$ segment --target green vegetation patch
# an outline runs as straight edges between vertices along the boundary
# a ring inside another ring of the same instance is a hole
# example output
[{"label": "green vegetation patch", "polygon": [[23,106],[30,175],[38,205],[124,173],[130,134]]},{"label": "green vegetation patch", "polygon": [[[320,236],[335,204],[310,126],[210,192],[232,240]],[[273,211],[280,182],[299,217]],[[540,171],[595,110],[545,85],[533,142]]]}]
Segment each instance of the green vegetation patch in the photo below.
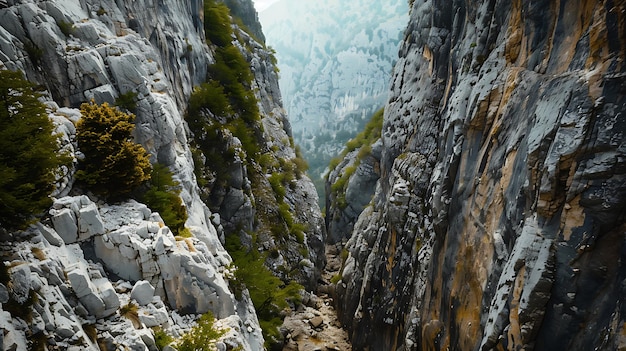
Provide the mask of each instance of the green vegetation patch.
[{"label": "green vegetation patch", "polygon": [[184,226],[188,216],[185,208],[179,195],[181,191],[179,183],[173,179],[171,171],[166,167],[158,163],[153,166],[148,189],[142,196],[141,199],[146,205],[160,214],[165,223],[172,231],[176,235],[187,237],[192,236],[184,232]]},{"label": "green vegetation patch", "polygon": [[102,196],[115,198],[127,196],[140,185],[150,179],[151,167],[148,154],[142,146],[134,142],[132,135],[134,128],[134,115],[125,113],[107,104],[98,105],[92,102],[81,105],[82,117],[77,124],[77,139],[80,149],[86,157],[80,164],[80,169],[76,174],[76,178],[86,184],[88,188]]},{"label": "green vegetation patch", "polygon": [[225,330],[218,329],[215,325],[215,317],[209,312],[204,314],[198,319],[197,324],[187,333],[182,336],[176,343],[176,349],[179,351],[213,351],[216,349],[215,344],[220,337],[225,334]]},{"label": "green vegetation patch", "polygon": [[119,95],[115,100],[115,105],[122,109],[130,112],[135,114],[137,107],[137,93],[132,91]]},{"label": "green vegetation patch", "polygon": [[345,189],[350,178],[354,173],[362,160],[366,157],[371,154],[371,145],[378,140],[381,136],[384,113],[384,109],[380,109],[374,114],[366,125],[363,131],[359,133],[356,137],[348,141],[340,156],[332,159],[329,164],[329,168],[331,172],[338,166],[342,159],[344,159],[348,153],[358,149],[357,156],[353,164],[344,168],[340,177],[331,185],[330,194],[339,208],[343,209],[347,207],[347,203],[345,197]]},{"label": "green vegetation patch", "polygon": [[44,105],[38,100],[40,96],[33,84],[22,78],[22,73],[5,70],[0,70],[0,226],[6,229],[22,229],[34,220],[34,216],[41,214],[53,203],[49,196],[54,189],[54,183],[61,166],[71,163],[69,156],[60,150],[57,136],[52,134],[54,127],[47,114]]},{"label": "green vegetation patch", "polygon": [[236,266],[234,277],[229,283],[239,299],[244,288],[248,289],[262,328],[267,348],[282,341],[282,335],[279,330],[282,320],[279,316],[281,311],[301,303],[300,291],[304,288],[299,284],[292,281],[286,284],[273,274],[263,263],[265,259],[264,255],[260,254],[256,248],[255,242],[252,249],[247,249],[242,246],[238,237],[231,235],[226,238],[226,247]]}]

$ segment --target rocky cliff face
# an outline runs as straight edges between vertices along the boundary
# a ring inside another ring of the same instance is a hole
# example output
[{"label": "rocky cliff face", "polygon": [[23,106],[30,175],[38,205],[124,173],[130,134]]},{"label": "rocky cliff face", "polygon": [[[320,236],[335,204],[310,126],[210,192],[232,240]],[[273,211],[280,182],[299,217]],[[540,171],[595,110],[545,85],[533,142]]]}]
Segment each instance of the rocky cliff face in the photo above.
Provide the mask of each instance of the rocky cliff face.
[{"label": "rocky cliff face", "polygon": [[[115,349],[124,346],[139,350],[156,350],[153,332],[145,327],[162,327],[175,337],[192,327],[195,314],[211,311],[217,319],[217,325],[227,331],[217,348],[263,349],[263,336],[252,304],[246,292],[236,297],[230,280],[233,276],[230,256],[223,247],[225,229],[234,223],[249,223],[248,231],[269,236],[258,220],[257,208],[278,212],[278,203],[262,204],[254,194],[272,194],[273,189],[267,181],[257,182],[254,188],[244,172],[238,179],[242,159],[231,159],[233,177],[240,180],[238,187],[229,187],[219,203],[207,201],[205,195],[215,189],[200,188],[195,175],[190,133],[183,118],[194,87],[206,81],[209,65],[215,62],[214,48],[207,46],[203,25],[203,1],[101,1],[77,0],[72,1],[4,1],[0,7],[0,68],[23,71],[25,77],[43,86],[48,111],[67,150],[76,158],[80,157],[80,145],[75,144],[75,124],[81,117],[77,105],[90,100],[113,103],[121,94],[136,93],[136,121],[135,138],[150,154],[152,163],[159,162],[172,170],[182,189],[181,196],[189,216],[186,226],[194,236],[186,239],[175,238],[158,214],[133,200],[113,205],[81,193],[75,186],[71,172],[59,183],[54,206],[42,221],[24,232],[2,234],[2,260],[7,270],[0,285],[0,350],[22,350],[44,344],[61,349]],[[314,188],[307,176],[300,176],[285,190],[284,201],[295,222],[308,224],[298,240],[287,234],[282,247],[270,241],[260,249],[277,251],[273,268],[281,265],[285,272],[298,271],[289,276],[309,286],[314,286],[323,264],[324,230]],[[259,106],[262,148],[274,160],[292,160],[295,154],[288,121],[282,107],[277,78],[270,53],[259,42],[235,25],[236,36],[232,38],[250,65],[253,74],[252,87]],[[229,1],[250,30],[263,40],[251,1]],[[124,317],[123,308],[130,300],[139,305],[138,320]],[[207,165],[208,171],[218,171],[215,165]],[[12,306],[19,306],[24,314],[20,315]],[[236,138],[229,138],[233,144],[242,143]]]},{"label": "rocky cliff face", "polygon": [[623,1],[563,2],[486,1],[449,3],[412,0],[411,17],[395,68],[382,130],[381,177],[370,206],[363,210],[349,238],[342,276],[336,287],[342,322],[350,328],[354,349],[388,350],[595,349],[612,350],[626,348],[624,303],[626,276],[625,217],[626,196],[625,81],[626,32],[625,21],[626,5]]}]

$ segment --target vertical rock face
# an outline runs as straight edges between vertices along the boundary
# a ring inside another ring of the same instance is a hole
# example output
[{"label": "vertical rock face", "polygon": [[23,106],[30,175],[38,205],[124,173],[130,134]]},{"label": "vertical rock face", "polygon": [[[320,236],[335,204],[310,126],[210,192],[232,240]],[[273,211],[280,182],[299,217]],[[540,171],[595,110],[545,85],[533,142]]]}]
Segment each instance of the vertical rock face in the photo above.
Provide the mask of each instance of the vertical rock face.
[{"label": "vertical rock face", "polygon": [[626,127],[625,109],[626,3],[622,1],[577,2],[521,1],[438,2],[413,0],[411,18],[395,69],[382,132],[381,178],[371,206],[364,209],[347,244],[348,254],[337,289],[341,319],[350,328],[354,349],[398,350],[589,349],[622,349],[626,344],[624,304],[625,289]]}]

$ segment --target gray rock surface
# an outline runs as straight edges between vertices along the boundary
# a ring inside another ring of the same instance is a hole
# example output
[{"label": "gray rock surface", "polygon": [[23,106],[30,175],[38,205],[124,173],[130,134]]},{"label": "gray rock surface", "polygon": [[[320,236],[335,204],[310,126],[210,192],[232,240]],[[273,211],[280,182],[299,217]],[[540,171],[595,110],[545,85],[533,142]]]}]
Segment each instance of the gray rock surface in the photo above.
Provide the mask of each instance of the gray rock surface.
[{"label": "gray rock surface", "polygon": [[[217,211],[211,211],[203,201],[206,190],[198,187],[184,116],[192,89],[207,79],[207,67],[214,62],[214,48],[209,48],[204,34],[203,1],[95,1],[87,0],[34,2],[17,0],[0,7],[0,69],[22,70],[28,79],[42,86],[49,115],[61,137],[61,144],[75,160],[60,173],[53,207],[39,229],[13,235],[23,240],[12,246],[3,246],[3,259],[16,265],[23,260],[38,277],[27,291],[36,294],[40,302],[33,306],[33,322],[26,322],[7,313],[0,313],[0,331],[8,344],[26,350],[26,331],[45,329],[45,336],[58,330],[55,348],[88,350],[100,347],[89,340],[83,322],[95,326],[101,344],[108,348],[155,349],[150,329],[138,329],[116,311],[130,300],[128,286],[145,279],[155,288],[155,298],[168,303],[150,301],[139,309],[141,323],[168,328],[176,336],[188,331],[195,319],[180,317],[179,313],[213,312],[219,325],[231,331],[223,337],[225,344],[249,350],[262,350],[264,339],[248,294],[239,301],[235,300],[228,283],[232,261],[223,246],[225,230],[234,223],[246,223],[246,230],[256,224],[255,209],[264,205],[256,200],[244,165],[233,171],[232,195],[226,191]],[[181,197],[188,213],[187,226],[193,237],[177,241],[158,214],[133,200],[112,205],[81,195],[85,189],[75,189],[73,176],[78,160],[83,156],[76,142],[74,125],[80,118],[79,104],[89,101],[114,103],[116,98],[128,93],[136,94],[135,140],[143,145],[154,161],[170,168],[181,187]],[[277,73],[268,50],[241,29],[234,28],[242,42],[237,44],[249,62],[254,76],[252,87],[258,100],[261,116],[263,149],[277,159],[295,159],[289,123],[281,104]],[[285,200],[298,223],[307,223],[301,243],[292,238],[286,240],[284,253],[280,258],[285,272],[294,271],[297,279],[313,288],[324,262],[323,245],[325,232],[314,189],[309,179],[303,175],[290,185]],[[255,32],[253,7],[249,0],[235,0],[242,10],[237,13]],[[34,261],[31,246],[43,244],[47,259]],[[266,180],[257,194],[272,189]],[[263,250],[272,250],[277,243],[269,240]],[[242,143],[232,137],[229,146]]]},{"label": "gray rock surface", "polygon": [[[50,262],[56,262],[57,257],[88,257],[103,263],[98,274],[90,264],[72,268],[68,261],[53,267],[37,293],[46,304],[68,299],[78,307],[63,309],[63,317],[47,319],[64,323],[49,325],[83,342],[78,349],[95,348],[84,334],[76,316],[90,320],[116,312],[111,310],[118,296],[112,289],[106,288],[107,274],[133,281],[147,278],[156,289],[155,293],[181,311],[197,313],[212,310],[229,327],[237,327],[245,321],[252,327],[229,337],[230,344],[252,350],[262,349],[263,339],[249,299],[235,304],[224,276],[231,261],[220,241],[221,227],[212,223],[213,214],[200,198],[183,118],[189,96],[194,86],[206,80],[207,67],[214,59],[205,41],[203,25],[203,2],[137,1],[126,2],[78,0],[68,2],[52,1],[41,3],[14,1],[0,9],[0,67],[23,71],[27,78],[47,88],[47,105],[65,146],[76,159],[82,157],[76,148],[74,123],[81,117],[76,108],[80,103],[91,100],[113,103],[121,94],[136,92],[136,138],[150,153],[152,162],[159,162],[171,168],[182,187],[181,197],[189,213],[187,226],[194,235],[193,239],[177,242],[163,230],[153,230],[157,219],[145,205],[131,204],[134,219],[127,218],[114,207],[76,197],[63,198],[72,192],[74,170],[68,168],[60,179],[56,202],[50,213],[53,229],[45,226],[45,242],[51,243]],[[149,337],[120,322],[109,329],[96,325],[100,338],[112,348],[121,345],[141,349],[152,345]],[[275,74],[267,54],[262,54],[265,61],[254,64],[259,68],[257,90],[264,99],[272,99],[279,92],[276,75],[268,82],[260,68]],[[8,332],[8,339],[20,349],[26,327]],[[178,325],[163,318],[163,307],[148,323],[152,325]],[[237,1],[245,10],[241,14],[247,22],[254,12],[251,1]],[[268,112],[281,109],[269,100],[261,102]],[[48,288],[63,291],[63,296],[47,295]],[[10,316],[3,319],[1,325],[12,325]],[[61,310],[44,304],[42,311]],[[318,225],[315,234],[321,237],[323,228]],[[80,297],[73,293],[73,285],[79,288]],[[64,278],[64,270],[71,277],[72,283]],[[167,306],[167,315],[172,314],[172,306]],[[84,250],[78,253],[77,241]],[[284,120],[284,112],[276,118]],[[57,347],[71,347],[60,343]]]},{"label": "gray rock surface", "polygon": [[[361,157],[361,149],[370,145],[362,147],[347,154],[343,159],[328,175],[326,185],[326,206],[327,210],[325,221],[328,235],[327,242],[331,244],[348,240],[350,237],[357,219],[364,209],[370,203],[375,192],[380,173],[380,155],[379,150],[381,146],[379,139],[374,145],[374,149]],[[333,191],[332,185],[339,182],[347,183],[343,188]],[[351,168],[355,169],[351,174],[347,174]],[[347,177],[347,181],[341,180]]]},{"label": "gray rock surface", "polygon": [[383,127],[380,179],[370,207],[363,210],[346,245],[347,254],[336,290],[340,320],[349,327],[354,349],[399,350],[453,349],[458,350],[525,349],[616,350],[624,347],[623,326],[626,320],[623,309],[624,286],[626,179],[624,98],[624,35],[616,15],[625,6],[599,2],[593,4],[509,1],[451,2],[412,1],[411,17],[394,71]]},{"label": "gray rock surface", "polygon": [[131,299],[134,299],[139,305],[144,306],[151,302],[154,296],[155,289],[148,281],[142,280],[136,282],[131,291]]}]

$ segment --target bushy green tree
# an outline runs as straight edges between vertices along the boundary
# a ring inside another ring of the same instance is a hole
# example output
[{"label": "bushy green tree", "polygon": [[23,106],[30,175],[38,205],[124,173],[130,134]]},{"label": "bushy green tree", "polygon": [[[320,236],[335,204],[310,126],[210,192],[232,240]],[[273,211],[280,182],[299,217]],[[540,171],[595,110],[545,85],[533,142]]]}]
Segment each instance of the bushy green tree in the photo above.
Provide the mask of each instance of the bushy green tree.
[{"label": "bushy green tree", "polygon": [[204,25],[207,38],[212,44],[219,46],[226,46],[232,43],[232,32],[229,9],[226,5],[220,2],[216,2],[215,0],[206,0],[204,3]]},{"label": "bushy green tree", "polygon": [[141,199],[153,210],[158,211],[166,225],[177,235],[183,229],[188,216],[185,208],[179,195],[180,191],[179,183],[173,179],[172,174],[167,167],[157,163],[152,170],[150,182],[150,186]]},{"label": "bushy green tree", "polygon": [[150,179],[151,167],[146,149],[133,141],[132,134],[134,127],[134,115],[125,113],[107,104],[98,105],[92,102],[81,105],[82,116],[77,125],[77,139],[79,147],[85,156],[81,164],[81,169],[76,173],[77,178],[87,184],[90,189],[101,195],[109,197],[121,197],[127,195],[144,182]]},{"label": "bushy green tree", "polygon": [[26,226],[35,215],[44,212],[51,204],[50,193],[54,190],[55,173],[61,164],[68,161],[68,157],[60,152],[57,137],[53,135],[53,125],[45,110],[45,106],[38,100],[39,94],[34,90],[34,85],[23,78],[20,72],[1,70],[0,75],[0,225],[6,229],[20,229]]}]

